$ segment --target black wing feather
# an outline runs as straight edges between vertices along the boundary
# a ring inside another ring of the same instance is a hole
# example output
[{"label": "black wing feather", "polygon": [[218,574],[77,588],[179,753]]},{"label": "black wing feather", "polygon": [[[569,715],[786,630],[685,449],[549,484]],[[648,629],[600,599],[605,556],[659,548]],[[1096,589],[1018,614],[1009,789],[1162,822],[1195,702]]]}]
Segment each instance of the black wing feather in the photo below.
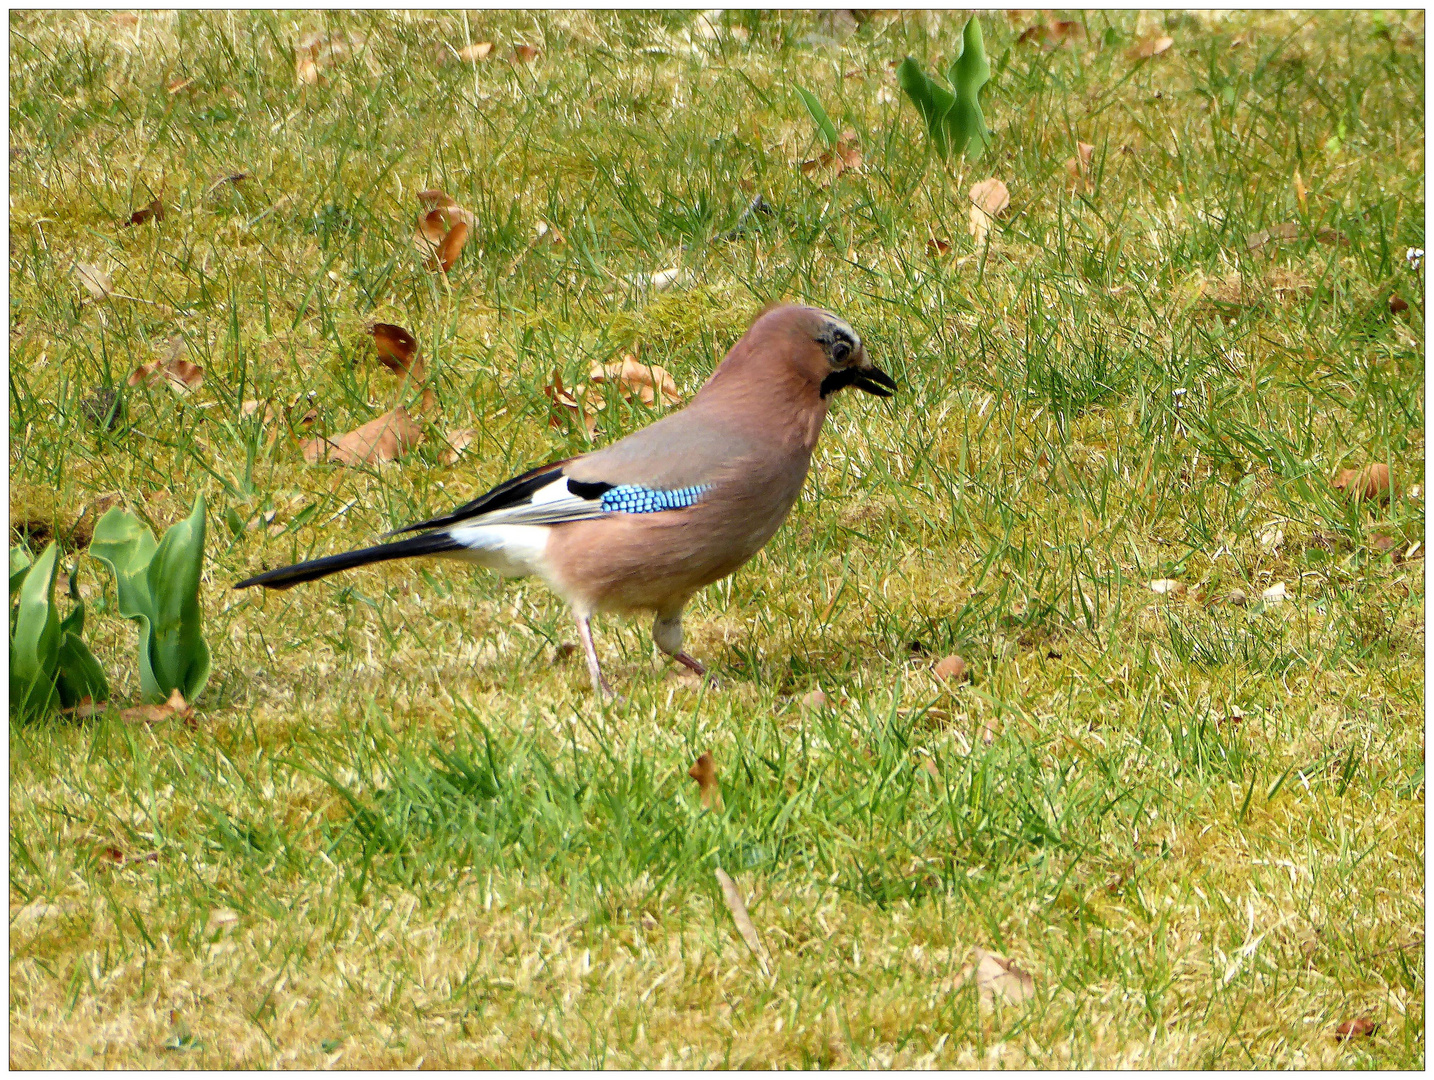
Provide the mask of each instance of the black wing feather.
[{"label": "black wing feather", "polygon": [[481,496],[457,508],[449,513],[395,530],[383,535],[392,536],[404,533],[450,525],[487,513],[526,501],[536,491],[552,481],[554,474],[560,472],[571,458],[540,466],[502,483]]}]

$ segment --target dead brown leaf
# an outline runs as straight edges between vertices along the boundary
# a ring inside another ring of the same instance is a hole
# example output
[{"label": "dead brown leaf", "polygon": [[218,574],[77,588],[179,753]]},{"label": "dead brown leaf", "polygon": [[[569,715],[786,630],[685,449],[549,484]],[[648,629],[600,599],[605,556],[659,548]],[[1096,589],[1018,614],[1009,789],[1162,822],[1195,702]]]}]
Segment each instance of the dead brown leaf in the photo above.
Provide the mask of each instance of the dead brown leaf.
[{"label": "dead brown leaf", "polygon": [[454,465],[460,458],[465,450],[477,437],[477,430],[469,428],[449,430],[443,438],[448,448],[440,455],[445,464]]},{"label": "dead brown leaf", "polygon": [[411,333],[401,326],[376,322],[369,326],[368,331],[374,338],[378,359],[383,365],[406,379],[411,385],[424,387],[418,411],[424,413],[432,409],[436,403],[436,396],[433,390],[426,386],[426,366],[416,340]]},{"label": "dead brown leaf", "polygon": [[928,241],[926,247],[927,253],[932,257],[940,257],[946,255],[951,249],[951,245],[948,240],[932,236]]},{"label": "dead brown leaf", "polygon": [[932,671],[935,677],[945,683],[955,684],[964,681],[967,675],[967,664],[960,655],[953,654],[942,659],[933,666]]},{"label": "dead brown leaf", "polygon": [[822,187],[828,187],[847,170],[860,170],[864,161],[855,131],[847,128],[841,134],[833,150],[823,151],[817,158],[802,162],[801,167],[802,174],[809,179],[819,179]]},{"label": "dead brown leaf", "polygon": [[590,437],[596,432],[598,419],[597,413],[605,407],[605,401],[600,393],[593,393],[588,386],[581,384],[570,389],[564,388],[559,370],[555,369],[552,382],[543,387],[544,393],[552,403],[549,420],[550,427],[559,428],[564,426],[564,417],[569,421],[580,419],[585,431]]},{"label": "dead brown leaf", "polygon": [[204,367],[183,358],[184,345],[182,337],[171,339],[167,356],[142,365],[129,375],[126,385],[133,387],[143,384],[154,385],[166,379],[171,388],[182,394],[188,394],[198,389],[204,381]]},{"label": "dead brown leaf", "polygon": [[1049,22],[1030,26],[1019,35],[1016,40],[1017,44],[1038,43],[1047,51],[1051,51],[1063,44],[1086,40],[1087,34],[1083,24],[1073,20],[1054,20]]},{"label": "dead brown leaf", "polygon": [[698,783],[701,801],[704,808],[718,812],[723,808],[721,791],[717,779],[714,761],[710,752],[705,752],[698,757],[687,775]]},{"label": "dead brown leaf", "polygon": [[174,689],[164,704],[146,704],[122,710],[120,714],[122,720],[133,722],[137,721],[152,724],[171,719],[181,719],[187,727],[193,728],[197,727],[192,708],[185,700],[179,690]]},{"label": "dead brown leaf", "polygon": [[366,463],[379,463],[393,460],[408,452],[422,440],[422,430],[404,407],[400,406],[351,431],[332,438],[318,438],[305,442],[301,448],[305,460],[311,463],[327,461],[349,466]]},{"label": "dead brown leaf", "polygon": [[978,247],[987,243],[990,230],[995,221],[995,217],[1006,209],[1010,204],[1009,191],[1003,181],[993,177],[975,184],[970,190],[969,195],[971,202],[969,229]]},{"label": "dead brown leaf", "polygon": [[1388,308],[1391,314],[1398,314],[1408,310],[1409,304],[1401,297],[1396,293],[1392,293],[1388,300]]},{"label": "dead brown leaf", "polygon": [[373,337],[379,361],[386,367],[398,374],[407,374],[416,369],[417,378],[422,379],[424,372],[417,341],[409,331],[402,327],[394,324],[375,322],[368,327],[369,334]]},{"label": "dead brown leaf", "polygon": [[[1250,234],[1246,238],[1248,250],[1255,251],[1271,243],[1297,239],[1300,234],[1299,222],[1284,222]],[[1315,233],[1316,240],[1327,245],[1348,243],[1346,236],[1330,226],[1320,226]]]},{"label": "dead brown leaf", "polygon": [[437,250],[437,260],[443,271],[448,272],[456,262],[469,237],[470,229],[467,223],[460,221],[450,229]]},{"label": "dead brown leaf", "polygon": [[1376,463],[1357,469],[1345,469],[1338,474],[1332,486],[1354,499],[1388,501],[1393,491],[1393,485],[1389,466],[1384,463]]},{"label": "dead brown leaf", "polygon": [[525,63],[531,63],[535,61],[541,52],[538,47],[527,44],[520,44],[514,47],[514,58],[519,61]]},{"label": "dead brown leaf", "polygon": [[1362,1016],[1357,1018],[1343,1022],[1335,1029],[1335,1038],[1341,1042],[1352,1038],[1372,1036],[1378,1029],[1379,1025],[1370,1016]]},{"label": "dead brown leaf", "polygon": [[295,76],[298,83],[302,85],[315,85],[319,83],[321,78],[318,62],[318,46],[308,46],[310,47],[297,49],[295,56]]},{"label": "dead brown leaf", "polygon": [[1019,1004],[1033,997],[1035,992],[1033,977],[1004,957],[978,947],[973,950],[975,963],[972,975],[981,1001],[988,1006],[999,1000],[1014,1004]]},{"label": "dead brown leaf", "polygon": [[144,863],[157,863],[160,857],[160,851],[154,850],[148,852],[133,854],[126,854],[122,848],[112,844],[101,848],[98,854],[102,864],[115,869],[119,869],[132,865]]},{"label": "dead brown leaf", "polygon": [[631,354],[625,354],[618,364],[593,365],[589,377],[592,384],[611,383],[625,399],[630,400],[635,395],[646,405],[650,407],[657,403],[660,396],[662,406],[679,404],[682,399],[673,377],[662,366],[645,364]]},{"label": "dead brown leaf", "polygon": [[132,213],[125,224],[130,227],[142,224],[150,220],[163,221],[165,216],[165,212],[162,200],[156,197],[143,207],[136,210]]},{"label": "dead brown leaf", "polygon": [[474,62],[486,58],[491,52],[494,45],[490,42],[481,42],[468,45],[458,51],[458,58],[465,62]]},{"label": "dead brown leaf", "polygon": [[1376,533],[1370,539],[1370,546],[1382,554],[1386,554],[1403,546],[1403,541],[1383,533]]},{"label": "dead brown leaf", "polygon": [[1078,142],[1077,148],[1078,154],[1066,160],[1065,165],[1068,186],[1089,192],[1092,186],[1090,182],[1091,165],[1093,160],[1094,146],[1083,142]]},{"label": "dead brown leaf", "polygon": [[[246,418],[259,413],[261,425],[269,423],[274,419],[276,414],[272,403],[266,401],[262,402],[256,399],[247,399],[241,403],[241,417]],[[259,412],[262,407],[262,413]]]},{"label": "dead brown leaf", "polygon": [[110,296],[114,290],[113,280],[109,274],[95,265],[76,261],[72,267],[81,284],[95,300],[104,299]]},{"label": "dead brown leaf", "polygon": [[440,242],[447,229],[451,228],[460,221],[466,223],[470,229],[476,228],[477,223],[476,216],[440,189],[426,189],[418,194],[420,205],[426,212],[438,211],[440,216],[426,226],[426,230],[431,234],[436,230],[438,236],[432,237],[435,243]]},{"label": "dead brown leaf", "polygon": [[751,951],[757,958],[764,974],[770,975],[770,965],[765,951],[748,913],[746,905],[734,881],[720,866],[714,871],[720,886],[727,906],[742,937]]},{"label": "dead brown leaf", "polygon": [[248,179],[249,174],[245,172],[231,172],[217,175],[206,189],[202,196],[206,197],[225,184],[231,184],[236,185],[240,182]]},{"label": "dead brown leaf", "polygon": [[1283,267],[1276,267],[1267,276],[1266,283],[1276,300],[1282,303],[1311,298],[1314,294],[1314,286],[1299,270]]},{"label": "dead brown leaf", "polygon": [[1151,58],[1163,54],[1173,45],[1173,38],[1165,35],[1156,34],[1147,37],[1138,42],[1127,51],[1127,58],[1133,61]]},{"label": "dead brown leaf", "polygon": [[535,236],[534,243],[544,242],[554,247],[565,245],[565,238],[561,231],[540,218],[535,224],[534,228]]}]

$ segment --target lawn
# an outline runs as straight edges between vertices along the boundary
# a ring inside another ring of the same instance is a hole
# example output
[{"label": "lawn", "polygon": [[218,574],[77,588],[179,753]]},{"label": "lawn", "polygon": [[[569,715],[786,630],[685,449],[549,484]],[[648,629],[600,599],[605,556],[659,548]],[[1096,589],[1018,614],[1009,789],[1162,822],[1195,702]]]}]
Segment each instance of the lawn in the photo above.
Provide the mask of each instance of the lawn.
[{"label": "lawn", "polygon": [[[10,544],[59,545],[88,608],[85,636],[110,677],[115,707],[90,716],[10,723],[10,1065],[22,1068],[618,1066],[1424,1067],[1424,276],[1406,250],[1424,247],[1424,15],[1323,12],[981,14],[992,77],[981,98],[994,141],[979,161],[939,157],[894,71],[904,56],[944,72],[963,27],[957,14],[603,13],[12,13],[10,25]],[[565,606],[539,585],[438,562],[374,566],[277,594],[229,587],[258,570],[372,543],[379,533],[452,508],[521,470],[610,441],[665,412],[610,383],[561,397],[628,353],[664,367],[687,399],[762,307],[786,298],[843,315],[902,389],[888,402],[850,392],[837,399],[800,503],[761,555],[688,608],[686,647],[719,675],[716,688],[681,677],[653,651],[646,620],[598,619],[598,652],[622,702],[595,701]],[[137,720],[136,636],[87,540],[101,511],[118,504],[163,531],[204,494],[210,515],[201,600],[214,671],[190,719]],[[403,402],[413,426],[394,461],[350,466],[305,460],[305,443],[355,429]],[[437,189],[471,213],[470,238],[444,274],[414,242],[423,192]],[[373,321],[411,330],[426,367],[400,380],[375,357]],[[984,244],[972,234],[969,190],[995,177],[1010,193]],[[760,951],[749,948],[718,884],[721,867],[745,900]],[[844,136],[844,159],[825,143],[796,86],[812,92]],[[1340,475],[1383,463],[1393,487],[1358,499]],[[710,752],[722,799],[704,798],[688,769]],[[1019,969],[988,983],[979,949]],[[937,678],[937,661],[960,654],[966,674]]]}]

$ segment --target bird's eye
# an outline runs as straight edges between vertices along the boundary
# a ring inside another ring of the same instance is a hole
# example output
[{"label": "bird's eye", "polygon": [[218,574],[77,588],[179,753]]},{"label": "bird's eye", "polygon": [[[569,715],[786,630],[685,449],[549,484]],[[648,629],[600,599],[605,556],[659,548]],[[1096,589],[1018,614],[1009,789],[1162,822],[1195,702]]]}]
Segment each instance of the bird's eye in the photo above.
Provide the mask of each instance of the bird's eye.
[{"label": "bird's eye", "polygon": [[850,359],[851,351],[851,345],[845,339],[839,338],[833,344],[831,348],[831,357],[834,365],[843,365]]}]

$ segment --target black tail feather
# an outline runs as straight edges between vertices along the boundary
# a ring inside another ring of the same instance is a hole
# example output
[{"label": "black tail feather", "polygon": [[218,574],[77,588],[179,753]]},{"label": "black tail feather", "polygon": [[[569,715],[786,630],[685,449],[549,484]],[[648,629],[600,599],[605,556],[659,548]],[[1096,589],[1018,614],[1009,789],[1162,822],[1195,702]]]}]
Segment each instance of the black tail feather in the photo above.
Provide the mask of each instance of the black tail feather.
[{"label": "black tail feather", "polygon": [[373,563],[418,556],[439,554],[463,547],[445,532],[434,532],[393,543],[380,545],[326,557],[263,573],[237,583],[233,588],[240,589],[258,585],[273,589],[285,589],[347,569]]}]

